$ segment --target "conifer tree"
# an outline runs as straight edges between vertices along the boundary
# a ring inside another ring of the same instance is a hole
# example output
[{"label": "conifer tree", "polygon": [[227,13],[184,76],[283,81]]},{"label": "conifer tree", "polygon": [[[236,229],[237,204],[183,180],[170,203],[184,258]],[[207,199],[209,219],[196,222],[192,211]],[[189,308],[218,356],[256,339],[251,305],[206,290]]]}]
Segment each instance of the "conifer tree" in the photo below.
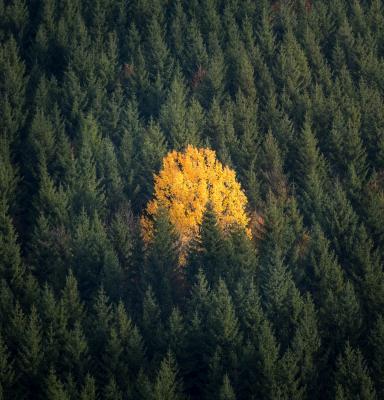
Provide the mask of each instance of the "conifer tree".
[{"label": "conifer tree", "polygon": [[177,298],[177,290],[181,289],[177,287],[182,283],[182,272],[178,264],[178,260],[179,256],[178,251],[178,236],[169,220],[167,211],[160,208],[155,217],[153,234],[155,238],[148,244],[146,263],[147,280],[153,288],[157,300],[161,305],[164,316],[169,316],[174,302]]},{"label": "conifer tree", "polygon": [[278,371],[277,375],[278,377],[279,393],[282,398],[287,399],[297,399],[297,400],[305,398],[304,393],[303,385],[299,371],[300,366],[298,361],[292,351],[288,348],[279,361],[278,366]]},{"label": "conifer tree", "polygon": [[169,399],[170,400],[178,400],[184,398],[182,391],[182,384],[178,377],[178,371],[177,366],[172,354],[169,351],[166,356],[161,363],[160,368],[158,372],[154,386],[154,390],[153,394],[155,400]]},{"label": "conifer tree", "polygon": [[313,133],[308,119],[306,119],[302,131],[299,143],[297,147],[298,151],[296,162],[297,164],[295,177],[298,185],[298,194],[300,198],[300,203],[307,221],[315,222],[316,221],[320,222],[323,218],[321,214],[326,200],[324,190],[326,175],[326,170],[325,161],[318,148],[316,138]]},{"label": "conifer tree", "polygon": [[71,373],[76,381],[80,381],[84,375],[89,365],[89,353],[87,340],[85,336],[82,328],[79,322],[75,322],[73,329],[68,330],[67,334],[65,338],[64,353],[64,364]]},{"label": "conifer tree", "polygon": [[170,34],[172,46],[172,54],[178,58],[181,58],[183,51],[183,46],[185,31],[187,24],[187,18],[180,0],[176,0],[173,7],[172,14],[170,30]]},{"label": "conifer tree", "polygon": [[85,214],[84,209],[76,221],[76,228],[73,240],[73,269],[78,281],[80,289],[86,299],[93,293],[98,282],[103,282],[108,293],[112,296],[118,297],[121,289],[121,278],[122,272],[115,252],[108,238],[99,216],[95,214],[90,218]]},{"label": "conifer tree", "polygon": [[56,372],[52,369],[51,369],[48,376],[46,380],[46,398],[49,400],[67,400],[70,398],[69,397],[65,390],[64,386],[57,377]]},{"label": "conifer tree", "polygon": [[112,143],[109,139],[105,138],[102,142],[103,153],[101,155],[101,159],[99,165],[99,174],[101,178],[101,184],[103,188],[103,192],[108,194],[107,207],[109,212],[111,213],[119,208],[124,203],[123,184],[119,171],[119,168],[117,159],[115,149]]},{"label": "conifer tree", "polygon": [[164,29],[161,25],[161,22],[157,16],[153,15],[150,20],[147,26],[148,31],[147,42],[148,65],[150,76],[152,83],[158,75],[164,83],[165,82],[169,84],[172,70],[172,61],[169,50],[165,41],[164,33]]},{"label": "conifer tree", "polygon": [[369,343],[370,351],[369,353],[371,361],[371,365],[372,377],[375,383],[378,396],[379,398],[383,393],[383,384],[384,354],[383,347],[384,339],[384,320],[382,316],[379,316],[369,336]]},{"label": "conifer tree", "polygon": [[279,354],[279,346],[274,336],[270,324],[265,320],[260,327],[257,350],[257,361],[256,380],[255,384],[256,388],[256,393],[261,397],[267,399],[275,399],[279,394],[278,379],[277,375]]},{"label": "conifer tree", "polygon": [[340,394],[346,399],[358,397],[358,398],[366,400],[376,399],[376,393],[360,350],[354,350],[348,342],[343,353],[338,359],[337,368],[335,375],[335,390],[340,399]]},{"label": "conifer tree", "polygon": [[137,313],[145,288],[145,269],[142,267],[144,263],[144,247],[139,224],[129,206],[126,208],[121,208],[117,213],[111,223],[111,240],[119,262],[122,272],[121,282],[122,290],[126,295],[129,294],[126,299],[131,313]]},{"label": "conifer tree", "polygon": [[66,280],[65,285],[62,291],[62,295],[61,299],[62,307],[68,321],[69,326],[73,326],[75,322],[80,322],[84,317],[85,310],[84,309],[84,305],[82,302],[78,288],[78,283],[72,271],[73,270],[69,270]]},{"label": "conifer tree", "polygon": [[11,219],[8,215],[7,205],[4,201],[0,201],[0,268],[1,278],[4,279],[13,290],[19,290],[23,287],[24,267],[22,263],[20,248],[17,239],[17,235]]},{"label": "conifer tree", "polygon": [[225,374],[223,379],[223,383],[220,389],[219,398],[221,400],[236,400],[236,397],[227,374]]},{"label": "conifer tree", "polygon": [[225,79],[227,68],[224,55],[218,38],[216,34],[210,30],[208,42],[209,56],[208,61],[208,65],[206,70],[201,67],[195,73],[198,79],[195,84],[194,91],[197,95],[200,102],[207,110],[213,99],[217,100],[220,105],[223,100],[225,89]]},{"label": "conifer tree", "polygon": [[234,126],[235,132],[239,140],[239,144],[237,152],[232,156],[237,165],[241,166],[241,177],[243,178],[244,174],[243,170],[246,170],[255,158],[255,153],[257,152],[259,143],[259,131],[257,118],[258,112],[258,104],[256,100],[251,98],[246,98],[240,90],[236,95],[236,101],[234,107]]},{"label": "conifer tree", "polygon": [[357,339],[361,325],[361,315],[360,306],[354,289],[350,282],[347,281],[333,251],[330,248],[330,243],[325,237],[318,225],[313,228],[311,246],[308,255],[308,265],[310,269],[311,282],[310,287],[313,294],[314,300],[319,309],[319,323],[321,327],[322,337],[327,346],[331,352],[338,351],[338,349],[348,338],[355,340]]},{"label": "conifer tree", "polygon": [[202,35],[198,24],[195,18],[192,18],[190,22],[186,26],[185,36],[184,53],[185,67],[191,76],[199,67],[206,68],[208,63],[208,56],[203,36]]},{"label": "conifer tree", "polygon": [[187,266],[187,273],[191,283],[201,267],[208,281],[212,285],[217,283],[220,277],[229,277],[228,272],[226,254],[226,247],[223,233],[218,225],[216,217],[211,205],[209,203],[204,214],[200,232],[200,238],[193,243]]},{"label": "conifer tree", "polygon": [[5,136],[0,139],[0,194],[1,192],[0,202],[5,205],[7,204],[12,216],[12,211],[15,211],[16,205],[16,194],[17,186],[19,179],[16,169],[12,161],[12,155],[9,141]]},{"label": "conifer tree", "polygon": [[136,385],[136,391],[135,391],[138,398],[142,400],[148,400],[153,398],[153,386],[146,375],[143,372],[143,370],[140,370],[137,380]]},{"label": "conifer tree", "polygon": [[207,281],[201,269],[198,272],[195,284],[194,284],[188,306],[188,313],[190,320],[187,331],[186,340],[185,356],[183,359],[183,376],[185,380],[185,385],[186,391],[196,398],[201,397],[206,386],[210,358],[212,350],[208,342],[206,329],[201,328],[207,325],[207,316],[209,308],[210,295],[211,291]]},{"label": "conifer tree", "polygon": [[40,384],[42,376],[42,364],[44,359],[43,340],[43,335],[41,323],[36,307],[33,306],[30,313],[28,322],[26,323],[25,330],[19,344],[18,353],[18,359],[19,367],[23,374],[22,380],[25,393],[29,393],[30,390],[39,393],[41,389]]},{"label": "conifer tree", "polygon": [[229,149],[235,140],[233,126],[232,122],[230,118],[227,119],[224,110],[220,106],[218,99],[214,97],[211,102],[211,106],[208,112],[207,116],[206,135],[210,143],[217,153],[219,157],[219,159],[226,163],[230,163],[231,161]]},{"label": "conifer tree", "polygon": [[[83,208],[90,214],[97,212],[103,213],[105,202],[105,196],[99,179],[96,174],[96,167],[95,158],[97,155],[95,151],[99,150],[99,143],[92,143],[92,141],[85,137],[80,149],[80,153],[76,161],[76,180],[74,184],[72,204],[75,212],[79,212]],[[91,129],[95,129],[95,126],[91,125]]]},{"label": "conifer tree", "polygon": [[26,71],[24,63],[20,58],[19,51],[16,41],[12,35],[9,39],[4,41],[0,48],[0,63],[1,67],[0,71],[1,83],[0,89],[1,97],[0,103],[1,117],[1,122],[0,129],[12,145],[18,145],[20,140],[20,130],[23,126],[25,121],[24,107],[27,81],[26,75]]},{"label": "conifer tree", "polygon": [[238,356],[242,339],[239,329],[239,324],[232,301],[224,281],[220,279],[217,284],[216,288],[212,293],[209,306],[210,312],[208,319],[208,334],[212,343],[216,360],[211,361],[213,366],[216,370],[210,371],[213,376],[217,375],[220,370],[225,371],[233,371],[238,368],[239,356]]},{"label": "conifer tree", "polygon": [[98,353],[103,351],[103,347],[106,341],[106,339],[112,323],[113,313],[112,307],[110,303],[110,300],[106,294],[102,286],[98,291],[95,298],[93,307],[94,311],[93,325],[94,329],[93,341],[92,345],[92,349]]},{"label": "conifer tree", "polygon": [[111,379],[106,387],[105,386],[104,395],[106,400],[122,400],[122,393],[119,389],[117,385],[115,380],[112,377]]},{"label": "conifer tree", "polygon": [[161,161],[166,154],[167,147],[164,135],[158,123],[151,119],[148,124],[145,135],[143,137],[140,147],[139,155],[137,160],[138,178],[138,184],[140,188],[140,195],[141,199],[139,200],[140,204],[145,204],[149,199],[153,191],[153,172],[160,170],[161,165]]},{"label": "conifer tree", "polygon": [[303,387],[302,393],[309,397],[310,396],[316,396],[316,392],[318,387],[318,374],[316,366],[319,364],[321,341],[318,329],[317,317],[314,303],[308,294],[305,299],[302,311],[302,316],[295,334],[292,344],[293,356],[296,360],[299,371],[301,383]]},{"label": "conifer tree", "polygon": [[[156,298],[155,297],[151,286],[149,286],[145,293],[143,301],[142,312],[142,330],[145,342],[153,355],[155,348],[158,352],[163,348],[164,344],[163,331],[163,325],[161,317],[161,310]],[[155,336],[154,337],[153,332],[161,333]]]},{"label": "conifer tree", "polygon": [[262,190],[262,195],[266,196],[270,190],[275,196],[285,198],[287,190],[286,178],[283,169],[283,162],[278,143],[270,131],[267,133],[263,145],[263,151],[260,157],[260,163]]},{"label": "conifer tree", "polygon": [[187,118],[187,90],[181,73],[179,69],[177,69],[173,79],[166,99],[160,111],[160,120],[161,126],[172,148],[177,150],[181,150],[188,144],[196,145],[198,142],[198,137],[191,135],[196,132],[190,132],[186,124]]},{"label": "conifer tree", "polygon": [[[122,387],[126,387],[127,385],[126,381],[128,376],[132,383],[139,373],[139,371],[145,362],[145,352],[143,339],[137,327],[130,318],[127,313],[123,304],[120,301],[115,311],[115,328],[124,350],[123,356],[124,364],[124,368],[121,367],[117,374],[116,378],[121,378],[117,381]],[[122,373],[127,370],[126,376]]]},{"label": "conifer tree", "polygon": [[84,381],[83,387],[80,394],[80,399],[83,400],[96,400],[97,398],[96,392],[95,381],[93,377],[89,374],[87,374]]},{"label": "conifer tree", "polygon": [[292,337],[292,332],[297,326],[299,319],[300,312],[302,308],[302,300],[289,272],[283,262],[279,248],[276,248],[267,265],[264,266],[265,270],[262,270],[262,295],[267,317],[270,319],[275,329],[280,342],[284,347],[288,345]]},{"label": "conifer tree", "polygon": [[15,373],[14,369],[13,362],[8,351],[8,349],[2,335],[0,335],[0,399],[6,399],[10,395],[12,387],[15,381]]},{"label": "conifer tree", "polygon": [[186,324],[182,315],[179,309],[175,307],[173,308],[169,318],[168,322],[167,343],[172,354],[175,354],[175,357],[182,360],[185,355],[184,351],[186,344],[186,337],[187,333]]}]

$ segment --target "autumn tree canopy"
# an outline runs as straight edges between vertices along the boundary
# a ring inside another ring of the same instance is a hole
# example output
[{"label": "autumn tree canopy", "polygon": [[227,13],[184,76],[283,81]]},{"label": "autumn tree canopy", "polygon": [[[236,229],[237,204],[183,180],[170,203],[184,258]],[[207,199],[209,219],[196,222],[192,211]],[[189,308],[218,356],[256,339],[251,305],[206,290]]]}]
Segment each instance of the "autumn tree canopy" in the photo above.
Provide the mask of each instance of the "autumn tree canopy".
[{"label": "autumn tree canopy", "polygon": [[183,152],[171,151],[164,157],[161,171],[154,178],[154,198],[147,204],[146,215],[141,219],[145,237],[148,241],[151,237],[153,226],[153,219],[159,209],[163,208],[168,211],[170,220],[180,236],[182,247],[198,234],[199,227],[202,221],[207,205],[211,204],[213,210],[217,216],[218,223],[224,231],[234,226],[242,226],[250,237],[250,231],[247,227],[248,221],[246,210],[247,199],[239,183],[236,179],[235,171],[224,165],[217,159],[215,151],[203,148],[199,149],[190,145]]}]

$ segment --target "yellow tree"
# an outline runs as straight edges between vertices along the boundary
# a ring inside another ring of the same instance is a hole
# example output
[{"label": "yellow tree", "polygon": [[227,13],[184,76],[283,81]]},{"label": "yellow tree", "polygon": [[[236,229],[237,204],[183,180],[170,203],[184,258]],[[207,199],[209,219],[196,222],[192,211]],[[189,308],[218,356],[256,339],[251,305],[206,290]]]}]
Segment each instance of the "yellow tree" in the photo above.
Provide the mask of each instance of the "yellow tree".
[{"label": "yellow tree", "polygon": [[217,160],[215,152],[209,149],[199,149],[189,145],[184,152],[172,151],[164,157],[161,171],[154,178],[154,197],[147,205],[146,212],[142,219],[142,224],[145,241],[150,241],[153,231],[153,220],[158,210],[162,207],[168,211],[170,220],[180,237],[182,249],[194,237],[198,235],[204,212],[209,202],[211,204],[221,228],[225,231],[236,225],[244,228],[250,237],[250,231],[247,227],[248,221],[246,210],[247,199],[235,175],[234,171]]}]

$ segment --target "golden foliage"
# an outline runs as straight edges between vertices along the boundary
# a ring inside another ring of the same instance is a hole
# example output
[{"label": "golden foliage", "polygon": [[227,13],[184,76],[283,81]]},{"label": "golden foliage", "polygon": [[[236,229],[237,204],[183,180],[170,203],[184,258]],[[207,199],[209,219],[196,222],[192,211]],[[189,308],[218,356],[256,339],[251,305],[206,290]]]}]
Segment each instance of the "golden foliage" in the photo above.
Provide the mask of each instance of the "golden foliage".
[{"label": "golden foliage", "polygon": [[248,200],[236,179],[235,172],[216,159],[216,153],[208,149],[199,149],[189,145],[184,152],[173,151],[164,156],[162,168],[158,175],[155,175],[154,198],[147,204],[146,215],[141,221],[145,240],[150,241],[153,228],[153,218],[159,208],[164,208],[168,210],[171,222],[179,233],[182,247],[198,234],[199,229],[207,203],[211,203],[219,224],[224,231],[234,225],[242,226],[250,237],[250,231],[247,227],[248,219],[245,209]]}]

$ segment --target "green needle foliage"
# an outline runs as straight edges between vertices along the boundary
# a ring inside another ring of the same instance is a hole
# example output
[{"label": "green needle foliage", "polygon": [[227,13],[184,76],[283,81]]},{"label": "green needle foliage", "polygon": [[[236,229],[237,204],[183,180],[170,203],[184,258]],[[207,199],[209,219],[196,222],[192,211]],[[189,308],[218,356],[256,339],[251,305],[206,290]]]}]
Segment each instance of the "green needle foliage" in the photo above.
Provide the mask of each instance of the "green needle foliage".
[{"label": "green needle foliage", "polygon": [[[257,400],[380,400],[384,393],[384,0],[93,0],[0,0],[0,400],[14,399],[85,400]],[[161,204],[153,215],[151,237],[145,236],[146,206],[156,193],[156,177],[171,151],[183,152],[189,147],[213,150],[219,162],[233,170],[247,199],[246,206],[221,200],[229,185],[225,181],[209,204],[201,204],[204,215],[202,222],[186,241],[173,225],[174,213],[186,220],[201,207],[193,200],[213,187],[201,185],[194,165],[186,165],[189,176],[197,176],[199,194],[172,169],[171,177],[192,200],[186,209],[179,198],[172,199],[175,207],[166,211]],[[243,210],[244,224],[220,225],[221,217],[230,218],[234,210]]]}]

